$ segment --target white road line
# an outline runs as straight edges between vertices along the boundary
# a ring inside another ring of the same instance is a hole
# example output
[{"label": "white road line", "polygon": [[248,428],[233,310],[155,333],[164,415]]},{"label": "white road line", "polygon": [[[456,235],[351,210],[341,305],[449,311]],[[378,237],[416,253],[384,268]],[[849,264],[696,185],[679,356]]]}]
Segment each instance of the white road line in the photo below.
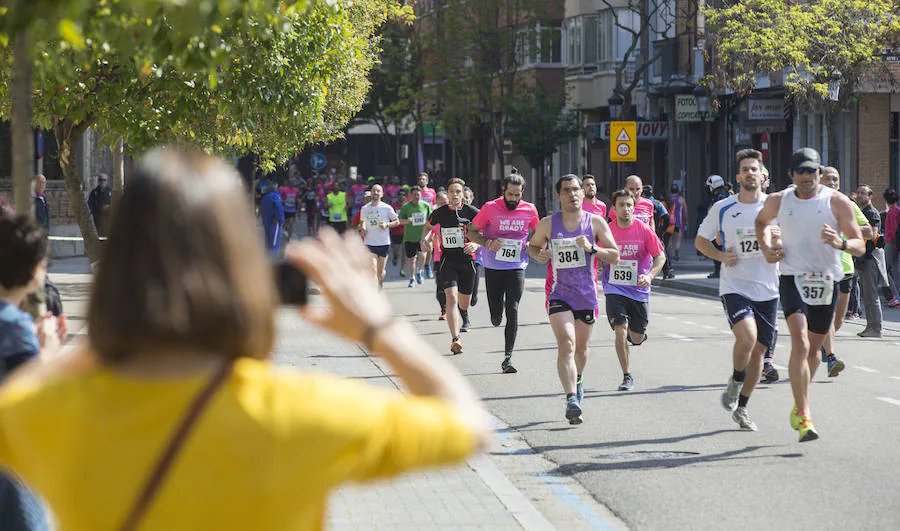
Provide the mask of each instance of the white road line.
[{"label": "white road line", "polygon": [[877,397],[877,399],[888,403],[896,406],[900,406],[900,400],[894,399],[895,398],[883,397]]},{"label": "white road line", "polygon": [[713,330],[717,329],[713,326],[709,325],[701,325],[701,327],[705,329]]},{"label": "white road line", "polygon": [[776,364],[773,363],[772,366],[779,370],[786,371],[790,370],[787,367]]},{"label": "white road line", "polygon": [[662,316],[662,317],[668,320],[676,320],[676,318],[672,316],[666,315]]},{"label": "white road line", "polygon": [[696,323],[689,321],[683,321],[684,324],[689,325],[696,325]]},{"label": "white road line", "polygon": [[861,366],[854,366],[855,369],[861,370],[865,372],[872,373],[878,373],[879,371],[869,368]]},{"label": "white road line", "polygon": [[720,330],[720,333],[728,335],[732,335],[732,332],[727,330]]},{"label": "white road line", "polygon": [[676,334],[666,333],[665,336],[674,339],[682,341],[690,342],[694,341],[694,339]]},{"label": "white road line", "polygon": [[651,315],[655,317],[664,317],[664,315],[660,313],[652,312],[651,311]]},{"label": "white road line", "polygon": [[900,377],[896,376],[892,376],[891,378],[896,380],[900,380]]}]

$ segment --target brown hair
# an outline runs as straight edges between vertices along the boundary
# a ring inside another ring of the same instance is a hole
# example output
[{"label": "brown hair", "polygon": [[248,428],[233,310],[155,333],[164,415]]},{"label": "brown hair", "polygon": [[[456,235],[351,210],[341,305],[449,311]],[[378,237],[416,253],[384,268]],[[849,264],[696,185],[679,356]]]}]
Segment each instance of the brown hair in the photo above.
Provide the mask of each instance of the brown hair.
[{"label": "brown hair", "polygon": [[621,197],[631,198],[634,204],[637,200],[634,195],[630,190],[626,189],[622,189],[617,191],[612,194],[611,199],[612,208],[614,208],[617,203],[617,199]]},{"label": "brown hair", "polygon": [[270,264],[256,233],[254,219],[237,171],[214,157],[172,149],[159,149],[148,152],[131,177],[112,219],[110,234],[95,282],[88,318],[89,340],[104,364],[114,364],[137,354],[151,354],[158,349],[189,349],[217,353],[226,358],[249,357],[268,358],[274,342],[276,297]]},{"label": "brown hair", "polygon": [[465,189],[465,181],[459,178],[452,178],[448,181],[447,186],[447,188],[454,184],[458,184],[464,187]]},{"label": "brown hair", "polygon": [[739,167],[741,162],[745,159],[751,158],[757,160],[762,166],[763,162],[762,152],[754,149],[744,149],[737,152],[736,157],[737,163]]}]

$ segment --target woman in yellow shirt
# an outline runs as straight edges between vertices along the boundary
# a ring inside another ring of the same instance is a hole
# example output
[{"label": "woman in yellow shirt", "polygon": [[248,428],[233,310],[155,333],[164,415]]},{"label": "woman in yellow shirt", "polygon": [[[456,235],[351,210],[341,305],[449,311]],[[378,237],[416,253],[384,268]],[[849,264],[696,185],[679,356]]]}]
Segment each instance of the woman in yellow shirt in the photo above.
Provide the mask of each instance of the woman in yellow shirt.
[{"label": "woman in yellow shirt", "polygon": [[[49,502],[63,530],[178,529],[254,530],[321,529],[327,493],[342,482],[389,476],[418,467],[454,463],[485,447],[490,437],[487,416],[468,382],[405,322],[392,317],[389,304],[368,272],[369,255],[355,235],[344,238],[324,229],[319,239],[300,242],[288,250],[288,260],[321,287],[327,308],[301,307],[301,314],[311,322],[358,342],[387,361],[408,387],[407,395],[333,377],[276,371],[268,359],[274,343],[276,296],[269,263],[256,234],[251,207],[244,198],[240,180],[229,166],[208,156],[156,149],[139,164],[115,212],[104,258],[97,275],[88,318],[89,346],[61,359],[21,368],[0,390],[0,462],[16,471]],[[196,419],[186,422],[186,411],[197,406]],[[179,428],[185,428],[179,443],[172,443]]]}]

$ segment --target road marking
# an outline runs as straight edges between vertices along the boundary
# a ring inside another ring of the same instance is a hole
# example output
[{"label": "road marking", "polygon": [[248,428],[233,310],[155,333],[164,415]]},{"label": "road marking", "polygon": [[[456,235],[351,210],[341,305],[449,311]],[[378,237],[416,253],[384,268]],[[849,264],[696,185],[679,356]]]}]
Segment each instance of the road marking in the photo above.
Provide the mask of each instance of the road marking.
[{"label": "road marking", "polygon": [[787,371],[789,370],[787,367],[776,364],[773,363],[772,366],[779,370]]},{"label": "road marking", "polygon": [[703,328],[711,330],[715,330],[716,328],[714,326],[708,325],[701,325],[702,327]]},{"label": "road marking", "polygon": [[670,320],[675,320],[676,318],[672,316],[666,315],[665,315],[661,317]]},{"label": "road marking", "polygon": [[900,380],[900,377],[896,376],[892,376],[891,378],[896,380]]},{"label": "road marking", "polygon": [[560,499],[567,505],[573,509],[587,521],[593,529],[602,530],[614,530],[605,520],[590,507],[583,502],[569,487],[558,478],[544,474],[538,476],[544,483],[548,484],[556,497]]},{"label": "road marking", "polygon": [[694,341],[694,339],[676,334],[666,333],[665,336],[677,340],[690,342]]},{"label": "road marking", "polygon": [[861,370],[865,372],[872,373],[878,373],[879,371],[869,368],[861,366],[855,366],[856,369]]},{"label": "road marking", "polygon": [[531,502],[496,466],[486,454],[480,454],[467,460],[470,467],[479,475],[482,480],[510,512],[523,528],[527,530],[552,530],[556,528],[536,508]]},{"label": "road marking", "polygon": [[721,330],[720,333],[728,335],[732,335],[732,332],[730,331],[725,330]]},{"label": "road marking", "polygon": [[689,321],[683,321],[684,324],[691,325],[696,325],[696,323]]},{"label": "road marking", "polygon": [[900,400],[894,399],[895,398],[883,397],[877,397],[877,399],[888,403],[896,406],[900,406]]}]

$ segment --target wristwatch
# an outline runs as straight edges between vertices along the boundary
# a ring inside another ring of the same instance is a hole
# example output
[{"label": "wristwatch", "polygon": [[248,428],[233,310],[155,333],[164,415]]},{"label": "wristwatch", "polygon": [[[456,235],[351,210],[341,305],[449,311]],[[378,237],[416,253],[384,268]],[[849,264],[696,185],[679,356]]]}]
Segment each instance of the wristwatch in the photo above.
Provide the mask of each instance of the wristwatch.
[{"label": "wristwatch", "polygon": [[841,250],[844,251],[846,251],[848,244],[847,245],[847,240],[842,240]]},{"label": "wristwatch", "polygon": [[600,249],[596,244],[592,244],[591,250],[587,252],[590,254],[593,255],[600,251]]}]

